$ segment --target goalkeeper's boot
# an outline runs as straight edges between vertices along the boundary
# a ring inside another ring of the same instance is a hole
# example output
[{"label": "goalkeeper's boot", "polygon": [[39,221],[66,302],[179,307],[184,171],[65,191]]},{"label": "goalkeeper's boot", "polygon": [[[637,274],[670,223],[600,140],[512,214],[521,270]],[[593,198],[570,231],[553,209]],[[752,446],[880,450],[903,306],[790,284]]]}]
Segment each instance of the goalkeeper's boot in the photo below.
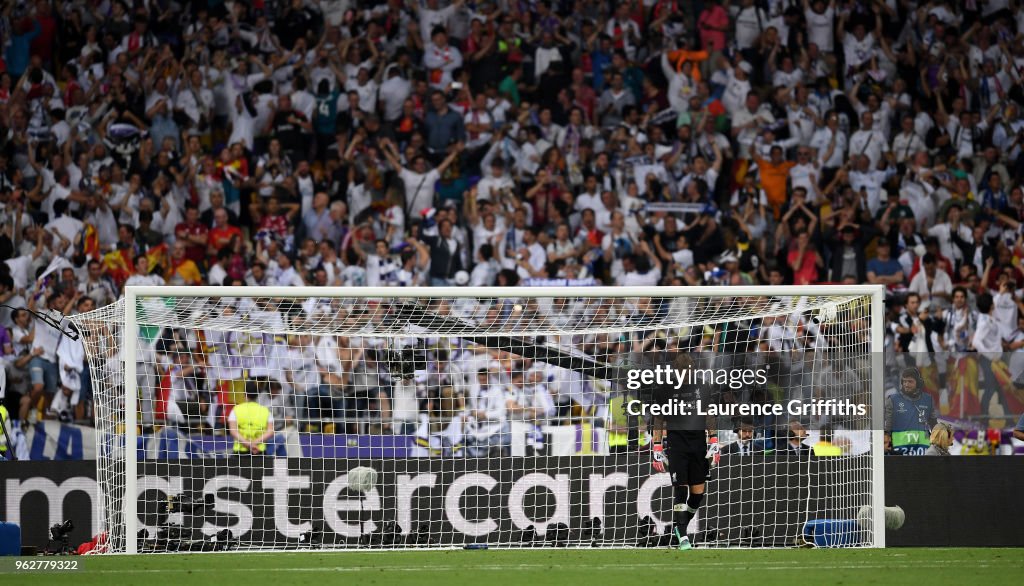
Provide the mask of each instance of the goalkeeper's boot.
[{"label": "goalkeeper's boot", "polygon": [[677,549],[681,551],[685,551],[690,550],[693,548],[689,541],[688,536],[684,535],[680,535],[680,531],[678,529],[674,530],[674,531],[677,542]]}]

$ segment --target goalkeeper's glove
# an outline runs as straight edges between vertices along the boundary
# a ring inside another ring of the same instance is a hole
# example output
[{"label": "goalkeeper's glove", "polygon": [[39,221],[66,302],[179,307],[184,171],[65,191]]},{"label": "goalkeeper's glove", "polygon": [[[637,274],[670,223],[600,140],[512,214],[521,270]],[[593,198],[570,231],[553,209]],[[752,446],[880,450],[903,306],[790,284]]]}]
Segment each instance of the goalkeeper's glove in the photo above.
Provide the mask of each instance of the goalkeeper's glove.
[{"label": "goalkeeper's glove", "polygon": [[663,445],[660,443],[656,443],[652,445],[652,466],[655,471],[661,473],[665,472],[667,468],[667,456],[665,455]]},{"label": "goalkeeper's glove", "polygon": [[708,449],[705,457],[710,460],[711,468],[714,468],[718,466],[720,459],[720,448],[717,436],[711,436],[708,441]]}]

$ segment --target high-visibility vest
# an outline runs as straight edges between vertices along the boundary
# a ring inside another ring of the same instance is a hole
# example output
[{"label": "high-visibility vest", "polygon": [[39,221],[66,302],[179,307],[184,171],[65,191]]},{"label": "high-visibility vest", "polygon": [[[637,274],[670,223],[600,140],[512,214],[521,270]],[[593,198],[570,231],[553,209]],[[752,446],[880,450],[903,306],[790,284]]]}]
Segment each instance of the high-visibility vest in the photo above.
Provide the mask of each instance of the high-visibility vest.
[{"label": "high-visibility vest", "polygon": [[[617,397],[611,398],[609,411],[611,416],[612,423],[617,426],[626,427],[628,419],[624,411],[625,397]],[[609,447],[624,446],[628,444],[628,432],[621,432],[609,431],[607,435]]]},{"label": "high-visibility vest", "polygon": [[[235,417],[239,435],[246,440],[255,440],[260,438],[267,430],[271,413],[269,409],[255,402],[246,402],[235,406],[233,413]],[[249,448],[236,441],[233,448],[235,453],[249,453]],[[257,447],[260,454],[265,451],[266,445],[262,443]]]},{"label": "high-visibility vest", "polygon": [[519,49],[521,45],[521,39],[517,38],[514,38],[511,44],[503,39],[498,39],[498,49],[499,53],[505,53],[509,52],[513,49]]},{"label": "high-visibility vest", "polygon": [[628,445],[628,433],[611,431],[607,433],[608,439],[608,443],[609,447],[615,447],[624,446]]},{"label": "high-visibility vest", "polygon": [[[611,399],[609,403],[609,410],[612,424],[618,427],[627,427],[629,420],[624,408],[627,401],[636,398],[630,394],[629,396],[617,396]],[[609,431],[607,435],[609,447],[615,447],[628,445],[629,432],[623,432]],[[641,447],[648,443],[648,437],[644,433],[639,433],[638,443]]]},{"label": "high-visibility vest", "polygon": [[[9,415],[7,409],[2,405],[0,405],[0,426],[6,426]],[[7,435],[0,431],[0,455],[6,452],[8,448],[6,440]]]},{"label": "high-visibility vest", "polygon": [[815,456],[841,456],[843,452],[841,447],[835,445],[827,442],[818,442],[813,447],[813,452]]}]

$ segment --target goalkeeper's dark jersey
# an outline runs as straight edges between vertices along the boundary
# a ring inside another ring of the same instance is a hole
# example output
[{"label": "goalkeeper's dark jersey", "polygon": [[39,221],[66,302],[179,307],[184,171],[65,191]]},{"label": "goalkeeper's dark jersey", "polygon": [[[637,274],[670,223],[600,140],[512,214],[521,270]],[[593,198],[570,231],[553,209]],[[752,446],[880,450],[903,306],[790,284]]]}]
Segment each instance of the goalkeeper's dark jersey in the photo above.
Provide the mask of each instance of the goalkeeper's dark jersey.
[{"label": "goalkeeper's dark jersey", "polygon": [[671,446],[672,451],[676,451],[682,453],[697,455],[702,458],[705,456],[707,449],[707,436],[704,430],[697,431],[689,430],[671,430],[666,433],[668,439],[666,443]]},{"label": "goalkeeper's dark jersey", "polygon": [[712,392],[706,388],[702,388],[695,385],[684,385],[681,389],[670,388],[662,389],[659,393],[659,401],[663,403],[670,403],[674,405],[685,405],[686,413],[679,413],[662,417],[667,431],[687,432],[682,435],[698,437],[703,441],[709,422],[709,417],[698,412],[697,403],[701,403],[705,412],[711,403],[715,402],[717,394]]}]

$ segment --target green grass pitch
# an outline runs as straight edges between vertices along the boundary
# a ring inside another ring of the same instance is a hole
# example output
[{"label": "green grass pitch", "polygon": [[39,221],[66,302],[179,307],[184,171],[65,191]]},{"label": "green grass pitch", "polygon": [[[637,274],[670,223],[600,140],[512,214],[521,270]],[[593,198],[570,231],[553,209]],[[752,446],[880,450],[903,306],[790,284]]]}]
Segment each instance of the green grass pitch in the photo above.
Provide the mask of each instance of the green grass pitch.
[{"label": "green grass pitch", "polygon": [[904,548],[877,550],[696,550],[685,552],[666,550],[468,550],[315,553],[260,553],[77,557],[82,567],[79,571],[58,573],[14,572],[11,557],[0,563],[0,585],[61,584],[116,586],[142,585],[147,586],[194,584],[232,586],[357,584],[362,585],[413,584],[417,586],[471,584],[475,586],[601,584],[697,584],[701,586],[751,584],[762,586],[773,584],[958,584],[992,585],[1018,583],[1024,574],[1024,549],[981,549]]}]

